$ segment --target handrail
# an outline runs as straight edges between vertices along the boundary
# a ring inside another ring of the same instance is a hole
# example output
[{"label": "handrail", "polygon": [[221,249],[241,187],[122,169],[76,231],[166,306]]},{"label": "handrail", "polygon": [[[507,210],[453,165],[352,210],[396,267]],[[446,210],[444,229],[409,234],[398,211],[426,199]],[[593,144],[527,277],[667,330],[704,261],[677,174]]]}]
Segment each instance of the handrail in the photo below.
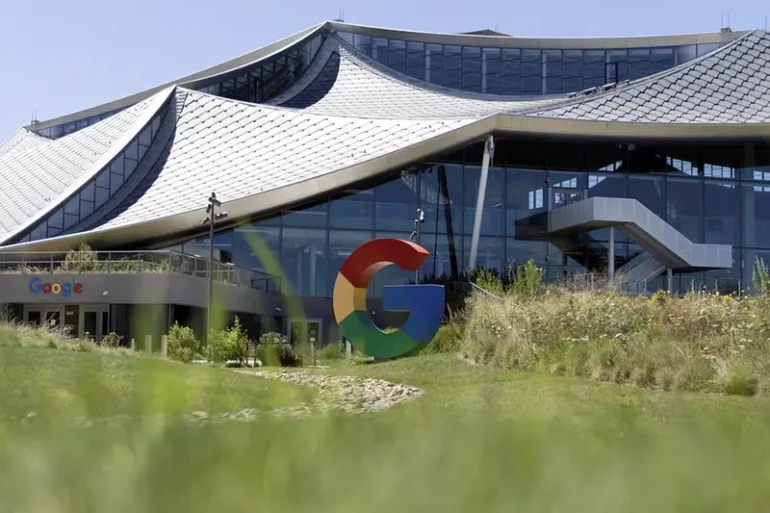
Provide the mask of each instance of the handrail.
[{"label": "handrail", "polygon": [[0,274],[144,274],[148,273],[167,274],[182,274],[205,278],[209,278],[209,266],[214,281],[270,292],[280,292],[279,280],[266,273],[213,260],[211,267],[208,258],[187,254],[172,250],[149,250],[147,251],[75,251],[64,254],[60,252],[46,252],[0,253]]}]

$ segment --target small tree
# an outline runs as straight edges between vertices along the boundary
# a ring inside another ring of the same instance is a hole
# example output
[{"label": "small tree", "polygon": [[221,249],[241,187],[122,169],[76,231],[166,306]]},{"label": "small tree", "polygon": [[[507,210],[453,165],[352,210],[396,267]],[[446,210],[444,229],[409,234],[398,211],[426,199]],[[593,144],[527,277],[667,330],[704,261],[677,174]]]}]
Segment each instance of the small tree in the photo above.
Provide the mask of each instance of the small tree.
[{"label": "small tree", "polygon": [[236,361],[241,364],[245,361],[248,355],[248,337],[246,332],[242,327],[239,319],[236,315],[233,326],[222,330],[210,330],[207,351],[207,356],[210,361],[219,362]]},{"label": "small tree", "polygon": [[201,343],[198,341],[192,328],[185,326],[180,326],[176,321],[169,331],[167,341],[167,345],[168,357],[174,360],[181,361],[186,363],[190,362],[198,351]]}]

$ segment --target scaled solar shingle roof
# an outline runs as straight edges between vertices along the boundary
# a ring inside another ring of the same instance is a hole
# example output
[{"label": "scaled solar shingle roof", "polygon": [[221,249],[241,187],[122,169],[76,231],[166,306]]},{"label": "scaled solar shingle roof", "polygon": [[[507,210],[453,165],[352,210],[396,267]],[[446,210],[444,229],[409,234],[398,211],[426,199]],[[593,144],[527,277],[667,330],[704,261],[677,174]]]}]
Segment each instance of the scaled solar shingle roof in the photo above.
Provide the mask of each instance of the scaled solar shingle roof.
[{"label": "scaled solar shingle roof", "polygon": [[529,114],[534,116],[596,121],[646,123],[683,123],[694,124],[731,123],[770,123],[770,35],[763,31],[755,31],[701,58],[652,77],[645,78],[610,92],[596,96],[577,98],[569,104]]},{"label": "scaled solar shingle roof", "polygon": [[201,209],[201,198],[205,198],[215,189],[221,202],[231,201],[299,182],[383,156],[398,149],[408,147],[467,124],[473,120],[381,120],[332,117],[234,101],[202,93],[179,89],[187,95],[170,152],[161,170],[139,198],[123,212],[101,226],[100,230]]},{"label": "scaled solar shingle roof", "polygon": [[[124,136],[137,132],[141,128],[144,113],[153,102],[150,98],[105,120],[62,138],[42,144],[38,137],[29,135],[0,157],[0,180],[2,184],[3,200],[0,204],[0,241],[28,223],[42,212],[60,204],[62,194],[67,195],[69,187],[82,179],[87,179],[99,171],[93,167],[103,158],[119,152],[128,141]],[[33,139],[37,143],[30,144]]]}]

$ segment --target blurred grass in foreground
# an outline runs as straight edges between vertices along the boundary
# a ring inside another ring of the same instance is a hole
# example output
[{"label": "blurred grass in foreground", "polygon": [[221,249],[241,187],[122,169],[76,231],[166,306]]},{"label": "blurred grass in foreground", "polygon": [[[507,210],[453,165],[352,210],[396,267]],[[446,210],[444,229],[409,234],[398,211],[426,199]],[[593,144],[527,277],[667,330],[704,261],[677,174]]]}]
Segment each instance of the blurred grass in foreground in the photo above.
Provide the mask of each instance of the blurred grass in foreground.
[{"label": "blurred grass in foreground", "polygon": [[[770,504],[770,445],[765,434],[770,423],[768,402],[763,398],[667,393],[564,378],[473,367],[449,355],[427,355],[376,365],[337,364],[328,372],[375,377],[416,384],[427,391],[423,398],[383,413],[350,417],[329,416],[302,420],[260,420],[256,423],[196,426],[177,422],[161,424],[138,421],[121,427],[74,428],[56,422],[0,423],[0,511],[64,512],[107,511],[285,511],[384,512],[437,510],[447,512],[490,511],[648,512],[653,511],[755,511]],[[146,375],[125,378],[140,390],[139,378],[160,384],[178,369],[203,373],[228,371],[155,362]],[[101,395],[88,395],[110,373],[79,382],[82,387],[60,384],[87,406]],[[242,378],[260,386],[266,383],[250,376],[238,376],[243,401],[262,401]],[[46,372],[56,375],[55,359],[95,355],[48,350],[52,358]],[[127,356],[100,355],[102,369]],[[170,398],[185,387],[152,390]],[[267,392],[281,393],[285,386],[277,384]],[[32,368],[27,383],[35,382]],[[12,384],[4,377],[3,389]]]}]

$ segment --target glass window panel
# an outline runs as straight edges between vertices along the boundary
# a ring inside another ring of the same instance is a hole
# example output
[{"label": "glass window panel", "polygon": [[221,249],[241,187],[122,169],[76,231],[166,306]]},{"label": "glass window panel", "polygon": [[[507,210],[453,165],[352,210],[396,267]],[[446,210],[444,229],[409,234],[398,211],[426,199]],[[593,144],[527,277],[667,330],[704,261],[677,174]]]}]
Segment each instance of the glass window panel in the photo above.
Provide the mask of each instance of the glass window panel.
[{"label": "glass window panel", "polygon": [[531,259],[539,266],[544,268],[546,265],[546,249],[547,243],[540,241],[531,241],[519,240],[509,237],[506,240],[506,262],[505,269],[515,269],[519,266],[524,264]]},{"label": "glass window panel", "polygon": [[[504,235],[503,221],[505,208],[503,199],[506,183],[506,174],[504,169],[498,168],[492,168],[489,172],[485,196],[480,234],[485,235]],[[472,234],[475,220],[476,206],[481,170],[479,166],[465,166],[464,174],[465,178],[464,221],[465,233]]]},{"label": "glass window panel", "polygon": [[505,224],[506,232],[509,237],[514,236],[518,239],[524,240],[538,235],[541,230],[540,224],[545,220],[536,217],[517,224],[518,221],[545,211],[546,207],[545,200],[545,181],[548,174],[544,171],[517,169],[506,169],[506,205]]},{"label": "glass window panel", "polygon": [[128,146],[125,152],[126,157],[134,160],[138,160],[138,144],[136,140],[133,140]]},{"label": "glass window panel", "polygon": [[95,190],[95,207],[97,208],[104,204],[109,198],[110,194],[109,189],[102,188],[98,186]]},{"label": "glass window panel", "polygon": [[650,73],[656,73],[668,69],[675,65],[674,49],[669,47],[662,47],[660,48],[652,48],[650,51],[650,60],[651,64]]},{"label": "glass window panel", "polygon": [[370,230],[374,228],[374,190],[366,190],[337,199],[330,202],[330,226],[334,228],[363,229]]},{"label": "glass window panel", "polygon": [[142,144],[146,146],[149,146],[152,140],[152,136],[151,129],[150,127],[145,127],[140,134],[139,139],[140,144]]},{"label": "glass window panel", "polygon": [[647,176],[631,174],[628,177],[628,197],[636,199],[661,218],[665,218],[665,183],[662,177],[656,176]]},{"label": "glass window panel", "polygon": [[695,45],[686,45],[682,46],[676,47],[675,52],[676,64],[681,64],[689,61],[693,59],[697,56],[697,50]]},{"label": "glass window panel", "polygon": [[562,54],[561,50],[542,50],[543,60],[543,76],[546,77],[562,76]]},{"label": "glass window panel", "polygon": [[43,222],[36,226],[32,231],[30,235],[30,240],[39,240],[47,238],[47,223]]},{"label": "glass window panel", "polygon": [[704,185],[705,243],[728,244],[734,245],[738,243],[740,209],[737,185],[732,183],[716,182],[708,180]]},{"label": "glass window panel", "polygon": [[113,173],[110,173],[110,195],[114,195],[124,183],[124,176]]},{"label": "glass window panel", "polygon": [[425,78],[426,65],[425,60],[425,46],[423,43],[415,42],[407,42],[407,74],[412,77],[422,80],[426,79]]},{"label": "glass window panel", "polygon": [[333,290],[337,275],[342,264],[355,249],[362,244],[372,239],[373,235],[371,231],[335,230],[329,230],[329,264],[328,283],[327,287],[330,295]]},{"label": "glass window panel", "polygon": [[79,215],[77,214],[71,214],[65,213],[64,216],[64,222],[63,229],[66,230],[72,227],[78,223],[79,219]]},{"label": "glass window panel", "polygon": [[500,94],[501,52],[499,48],[484,48],[482,51],[482,67],[481,71],[482,79],[482,91],[491,94]]},{"label": "glass window panel", "polygon": [[706,43],[702,44],[697,44],[697,57],[703,56],[720,47],[720,43]]},{"label": "glass window panel", "polygon": [[353,43],[353,34],[346,32],[338,32],[338,36],[342,39],[347,43],[352,45]]},{"label": "glass window panel", "polygon": [[692,241],[703,242],[703,182],[699,180],[690,180],[669,178],[666,185],[667,189],[667,222]]},{"label": "glass window panel", "polygon": [[46,223],[47,225],[47,237],[53,237],[59,235],[62,231],[62,227],[58,226],[55,226],[51,225],[50,221]]},{"label": "glass window panel", "polygon": [[[506,268],[504,263],[506,238],[502,237],[479,236],[477,252],[476,267],[481,267],[500,273]],[[472,237],[465,235],[463,243],[463,248],[465,267],[468,268],[472,267],[470,256],[471,251]]]},{"label": "glass window panel", "polygon": [[521,51],[517,49],[503,49],[501,52],[501,94],[512,95],[521,95]]},{"label": "glass window panel", "polygon": [[378,38],[374,37],[376,38],[372,38],[372,58],[380,62],[385,65],[389,64],[388,63],[388,40],[384,38]]},{"label": "glass window panel", "polygon": [[128,177],[129,176],[134,172],[138,164],[138,162],[134,160],[129,159],[125,159],[124,164],[124,176]]},{"label": "glass window panel", "polygon": [[371,56],[372,46],[371,37],[367,35],[354,34],[353,40],[353,44],[356,49],[361,52],[368,56]]},{"label": "glass window panel", "polygon": [[405,41],[391,39],[389,43],[389,58],[388,65],[394,70],[402,73],[406,73],[406,45]]},{"label": "glass window panel", "polygon": [[66,215],[67,214],[78,216],[79,211],[79,204],[80,196],[76,194],[76,195],[66,202],[64,210]]},{"label": "glass window panel", "polygon": [[58,208],[49,216],[48,221],[49,228],[52,227],[57,228],[61,228],[63,224],[63,208]]},{"label": "glass window panel", "polygon": [[462,76],[461,72],[462,64],[462,56],[461,47],[459,46],[446,45],[444,48],[444,55],[443,59],[444,67],[443,71],[444,75],[443,80],[443,85],[450,87],[460,89],[462,84]]},{"label": "glass window panel", "polygon": [[564,93],[578,92],[584,88],[583,79],[579,77],[574,78],[567,78],[563,79],[562,89]]},{"label": "glass window panel", "polygon": [[284,212],[282,215],[283,226],[319,227],[326,227],[328,218],[328,203],[325,202],[320,204],[307,208]]},{"label": "glass window panel", "polygon": [[114,160],[110,166],[110,172],[122,176],[124,175],[124,159],[122,153]]},{"label": "glass window panel", "polygon": [[265,226],[261,223],[251,223],[235,228],[233,233],[232,252],[233,263],[237,266],[263,272],[268,272],[268,262],[272,259],[280,263],[280,228],[271,226]]},{"label": "glass window panel", "polygon": [[628,49],[629,71],[629,76],[631,80],[638,79],[650,75],[650,51],[646,48]]},{"label": "glass window panel", "polygon": [[421,174],[420,187],[421,207],[425,213],[425,221],[421,229],[426,232],[441,233],[462,233],[463,227],[463,213],[462,209],[463,195],[463,167],[458,165],[444,164],[434,166]]},{"label": "glass window panel", "polygon": [[375,192],[376,205],[375,210],[375,226],[377,230],[395,231],[409,234],[414,228],[417,207],[418,175],[411,173],[402,173],[399,178],[377,186]]},{"label": "glass window panel", "polygon": [[539,77],[524,77],[522,80],[522,91],[521,91],[523,95],[537,95],[542,94],[542,79]]},{"label": "glass window panel", "polygon": [[101,187],[109,190],[110,177],[109,179],[109,168],[100,173],[97,177],[95,182],[97,187]]},{"label": "glass window panel", "polygon": [[617,82],[628,80],[628,61],[627,50],[623,49],[607,50],[607,61],[605,81],[608,83]]},{"label": "glass window panel", "polygon": [[425,80],[431,83],[442,85],[443,83],[443,46],[439,44],[426,44],[425,50],[426,54],[426,75]]},{"label": "glass window panel", "polygon": [[462,89],[477,92],[481,92],[481,47],[465,46],[462,50]]},{"label": "glass window panel", "polygon": [[[770,185],[761,183],[745,183],[742,185],[743,231],[743,245],[748,247],[765,248],[770,248]],[[766,263],[770,267],[770,258]]]},{"label": "glass window panel", "polygon": [[458,277],[464,269],[463,264],[463,254],[462,249],[463,237],[445,233],[436,234],[427,231],[421,234],[420,243],[430,254],[428,258],[422,264],[420,273],[421,281],[427,278]]},{"label": "glass window panel", "polygon": [[534,77],[541,78],[542,74],[541,54],[540,50],[530,49],[525,49],[521,51],[521,71],[523,77]]},{"label": "glass window panel", "polygon": [[151,127],[151,134],[154,139],[155,136],[159,131],[160,123],[161,121],[159,116],[156,116],[152,122]]},{"label": "glass window panel", "polygon": [[80,204],[80,219],[82,220],[86,218],[93,213],[94,209],[94,202],[81,199]]},{"label": "glass window panel", "polygon": [[331,291],[328,285],[327,255],[328,255],[326,240],[327,233],[326,229],[283,228],[281,243],[281,262],[286,280],[296,295],[304,296],[329,296]]},{"label": "glass window panel", "polygon": [[[584,58],[582,50],[564,50],[563,55],[562,75],[566,78],[582,78],[583,74],[583,60]],[[550,65],[547,61],[547,65],[550,69]]]}]

